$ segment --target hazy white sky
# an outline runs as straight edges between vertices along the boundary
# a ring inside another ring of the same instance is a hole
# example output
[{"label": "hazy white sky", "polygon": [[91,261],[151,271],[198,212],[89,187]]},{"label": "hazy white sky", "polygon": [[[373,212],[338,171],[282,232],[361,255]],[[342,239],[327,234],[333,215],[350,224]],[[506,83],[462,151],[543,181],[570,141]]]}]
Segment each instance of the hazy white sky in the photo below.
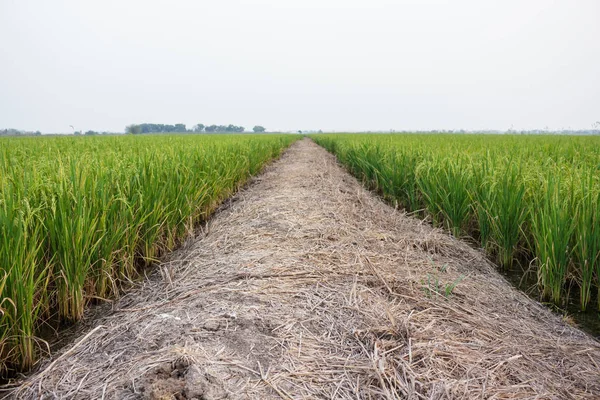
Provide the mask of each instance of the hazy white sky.
[{"label": "hazy white sky", "polygon": [[0,127],[68,133],[70,128],[121,131],[130,123],[236,124],[250,128],[258,123],[272,130],[321,129],[325,130],[410,129],[487,129],[586,128],[600,119],[600,0],[407,1],[365,0],[279,0],[59,1],[0,0]]}]

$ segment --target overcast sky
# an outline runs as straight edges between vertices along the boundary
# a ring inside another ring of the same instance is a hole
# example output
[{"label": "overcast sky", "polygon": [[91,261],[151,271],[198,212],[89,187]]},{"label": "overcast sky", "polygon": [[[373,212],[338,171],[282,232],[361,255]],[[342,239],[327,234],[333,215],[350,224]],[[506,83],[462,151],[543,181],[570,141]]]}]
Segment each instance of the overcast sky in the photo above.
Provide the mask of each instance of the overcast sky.
[{"label": "overcast sky", "polygon": [[373,130],[480,129],[587,128],[600,119],[600,0],[440,1],[330,0],[108,1],[54,1],[0,0],[0,127],[69,133],[71,124],[77,129],[121,131],[130,123],[236,124],[250,128],[258,123],[272,130],[320,129],[327,130]]}]

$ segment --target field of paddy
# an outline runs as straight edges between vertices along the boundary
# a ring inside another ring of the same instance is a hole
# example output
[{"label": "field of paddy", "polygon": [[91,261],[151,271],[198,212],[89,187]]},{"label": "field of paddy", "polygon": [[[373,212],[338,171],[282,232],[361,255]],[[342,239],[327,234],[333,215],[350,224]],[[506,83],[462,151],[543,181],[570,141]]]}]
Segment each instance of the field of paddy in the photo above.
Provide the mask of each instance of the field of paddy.
[{"label": "field of paddy", "polygon": [[[578,235],[590,235],[578,224],[578,210],[597,197],[598,141],[594,138],[567,151],[571,158],[560,159],[581,169],[567,168],[570,178],[546,186],[537,198],[530,193],[531,178],[509,168],[491,170],[476,184],[451,191],[451,184],[475,182],[475,164],[464,155],[454,157],[446,147],[383,143],[396,137],[340,135],[314,137],[340,160],[307,138],[273,137],[267,146],[257,136],[222,153],[221,159],[257,160],[229,180],[209,173],[222,167],[217,159],[201,173],[193,171],[200,163],[188,141],[173,151],[142,153],[143,164],[130,164],[133,175],[157,178],[145,197],[164,187],[190,196],[168,210],[194,210],[188,215],[158,211],[156,215],[178,215],[177,223],[155,222],[157,245],[134,245],[131,270],[148,272],[146,279],[133,272],[127,279],[114,274],[101,286],[96,269],[119,270],[121,252],[109,252],[114,259],[110,269],[102,262],[91,263],[81,284],[81,304],[101,303],[73,317],[60,311],[61,262],[55,257],[51,241],[40,241],[38,265],[47,265],[43,291],[33,290],[32,301],[48,300],[36,310],[42,321],[48,313],[69,320],[84,318],[69,330],[71,339],[49,357],[33,362],[33,374],[11,382],[5,394],[18,398],[210,399],[239,398],[386,398],[597,398],[600,391],[600,343],[561,316],[513,287],[497,270],[514,268],[531,263],[542,296],[559,307],[575,293],[578,306],[596,311],[597,272],[592,268],[588,285],[584,281]],[[503,247],[501,223],[493,218],[492,206],[514,208],[489,194],[485,203],[478,195],[504,184],[524,189],[515,245]],[[545,236],[535,229],[545,222],[531,211],[547,208],[557,222],[564,213],[573,221],[564,237],[549,238],[550,243],[568,242],[566,266],[550,257],[537,265]],[[201,212],[192,207],[200,189],[194,183],[208,176],[224,188]],[[590,185],[574,192],[571,209],[556,200],[569,200],[561,192],[578,178]],[[80,176],[75,156],[64,176]],[[444,208],[466,190],[461,208]],[[482,243],[482,221],[487,214],[490,223],[486,241]],[[96,193],[105,193],[89,181],[73,180]],[[544,267],[562,280],[560,286],[544,276]],[[550,154],[540,172],[549,174],[549,165],[559,158]],[[291,144],[282,156],[258,175],[263,166]],[[123,182],[130,173],[108,178],[110,182]],[[427,151],[436,151],[438,164],[422,162],[434,156]],[[56,238],[73,237],[72,231],[56,232]],[[32,324],[32,352],[39,352]],[[78,296],[66,295],[65,311]],[[505,166],[492,150],[486,157]],[[402,179],[415,179],[410,193]],[[547,151],[564,148],[564,144],[550,144]],[[110,288],[102,297],[94,292],[105,286]],[[3,146],[4,160],[15,151]],[[31,180],[45,182],[41,171]],[[532,174],[532,167],[512,162]],[[8,330],[13,322],[5,316],[4,325]],[[104,240],[88,240],[99,248]],[[16,338],[7,333],[5,344]],[[87,226],[73,223],[73,230]],[[359,180],[375,192],[367,191]]]}]

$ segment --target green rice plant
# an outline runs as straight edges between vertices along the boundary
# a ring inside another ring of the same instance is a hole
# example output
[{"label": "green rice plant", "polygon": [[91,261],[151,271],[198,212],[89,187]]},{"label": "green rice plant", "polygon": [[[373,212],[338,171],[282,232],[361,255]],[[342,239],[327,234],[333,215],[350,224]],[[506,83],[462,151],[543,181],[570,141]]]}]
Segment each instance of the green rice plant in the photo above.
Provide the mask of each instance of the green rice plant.
[{"label": "green rice plant", "polygon": [[[95,239],[98,243],[94,257],[96,261],[92,266],[91,277],[95,287],[95,296],[101,299],[119,295],[116,281],[120,275],[118,271],[118,265],[123,262],[123,252],[128,225],[122,218],[126,215],[123,211],[124,207],[122,196],[119,192],[119,184],[115,188],[110,184],[116,180],[116,176],[109,175],[104,180],[99,180],[95,195],[97,209],[102,210],[99,215]],[[135,272],[131,271],[126,276],[133,277]]]},{"label": "green rice plant", "polygon": [[54,276],[56,280],[59,317],[69,321],[77,321],[82,317],[86,302],[84,290],[89,270],[93,267],[94,257],[102,237],[98,237],[96,233],[99,222],[99,218],[87,193],[88,185],[94,185],[93,181],[88,181],[87,176],[79,171],[75,162],[71,162],[69,175],[63,176],[51,201],[47,220],[50,249],[53,255]]},{"label": "green rice plant", "polygon": [[470,195],[471,179],[468,168],[464,168],[461,162],[446,164],[444,171],[438,177],[439,187],[442,191],[442,212],[447,223],[447,227],[453,234],[457,238],[468,233],[468,226],[472,218],[472,212]]},{"label": "green rice plant", "polygon": [[[582,176],[581,189],[581,198],[577,205],[577,209],[575,221],[575,239],[573,247],[573,254],[577,264],[580,266],[580,305],[582,310],[585,310],[591,299],[591,294],[594,276],[600,277],[600,191],[595,190],[595,179],[596,175],[593,170],[586,170]],[[598,298],[600,309],[600,292]],[[600,291],[600,285],[598,287]]]},{"label": "green rice plant", "polygon": [[431,216],[433,225],[437,227],[441,225],[442,221],[442,206],[445,193],[443,188],[438,187],[438,178],[439,170],[437,166],[438,165],[422,163],[417,168],[417,182],[419,189],[422,194],[427,212]]},{"label": "green rice plant", "polygon": [[522,237],[522,228],[528,216],[529,208],[527,204],[525,184],[520,177],[520,166],[513,164],[512,160],[508,160],[508,166],[489,189],[491,193],[484,198],[486,211],[491,221],[491,233],[490,237],[497,247],[499,265],[508,269],[512,268],[515,255]]},{"label": "green rice plant", "polygon": [[433,161],[428,164],[422,164],[421,169],[417,170],[418,175],[417,179],[419,187],[424,196],[428,210],[432,216],[435,225],[439,225],[441,221],[445,221],[446,228],[456,237],[460,237],[468,231],[468,225],[472,217],[472,212],[470,191],[471,179],[468,169],[463,168],[461,164],[445,160],[437,163]]},{"label": "green rice plant", "polygon": [[479,241],[482,247],[487,254],[492,255],[493,251],[492,233],[494,217],[491,212],[496,198],[496,192],[493,188],[493,182],[491,178],[490,165],[491,162],[488,154],[479,165],[472,165],[472,182],[470,195],[474,214],[477,220],[477,226]]},{"label": "green rice plant", "polygon": [[32,207],[28,200],[20,195],[19,190],[9,185],[3,187],[3,198],[0,202],[0,268],[2,272],[0,288],[0,371],[4,371],[13,365],[19,365],[26,369],[31,368],[36,358],[36,346],[35,329],[38,317],[42,309],[37,300],[46,287],[46,269],[40,262],[42,241],[41,236],[41,224],[39,224],[39,209]]},{"label": "green rice plant", "polygon": [[546,188],[539,201],[534,206],[532,221],[532,227],[536,248],[536,255],[539,263],[538,276],[538,281],[543,297],[552,300],[555,304],[560,304],[566,279],[572,251],[571,245],[574,228],[572,209],[572,199],[563,197],[561,191],[561,181],[552,175],[545,176]]},{"label": "green rice plant", "polygon": [[417,179],[416,171],[419,160],[419,156],[403,151],[389,152],[383,156],[386,157],[380,165],[380,174],[382,181],[381,187],[384,194],[407,210],[418,211],[423,207]]},{"label": "green rice plant", "polygon": [[135,185],[136,189],[135,200],[137,207],[135,214],[137,220],[138,229],[137,234],[139,238],[137,255],[143,263],[145,267],[157,261],[157,259],[162,253],[162,245],[161,240],[166,228],[166,221],[175,210],[171,207],[165,208],[164,205],[170,202],[168,187],[155,160],[145,158],[142,162],[142,167]]},{"label": "green rice plant", "polygon": [[345,156],[351,171],[355,175],[360,176],[367,186],[373,190],[378,191],[381,189],[381,182],[379,178],[380,174],[379,166],[382,156],[380,147],[377,145],[373,145],[361,144],[361,145],[348,149]]}]

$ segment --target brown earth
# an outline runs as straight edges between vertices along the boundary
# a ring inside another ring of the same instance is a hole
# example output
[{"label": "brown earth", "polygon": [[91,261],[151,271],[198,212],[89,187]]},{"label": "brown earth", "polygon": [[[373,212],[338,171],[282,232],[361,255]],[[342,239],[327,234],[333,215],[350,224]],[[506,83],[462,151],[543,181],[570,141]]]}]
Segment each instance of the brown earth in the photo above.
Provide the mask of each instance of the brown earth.
[{"label": "brown earth", "polygon": [[133,399],[427,399],[600,398],[600,344],[515,289],[498,274],[481,253],[446,234],[383,203],[335,163],[335,158],[306,138],[295,144],[260,176],[218,211],[199,235],[161,265],[158,273],[115,303],[112,311],[89,322],[91,328],[45,363],[13,393],[14,398]]}]

